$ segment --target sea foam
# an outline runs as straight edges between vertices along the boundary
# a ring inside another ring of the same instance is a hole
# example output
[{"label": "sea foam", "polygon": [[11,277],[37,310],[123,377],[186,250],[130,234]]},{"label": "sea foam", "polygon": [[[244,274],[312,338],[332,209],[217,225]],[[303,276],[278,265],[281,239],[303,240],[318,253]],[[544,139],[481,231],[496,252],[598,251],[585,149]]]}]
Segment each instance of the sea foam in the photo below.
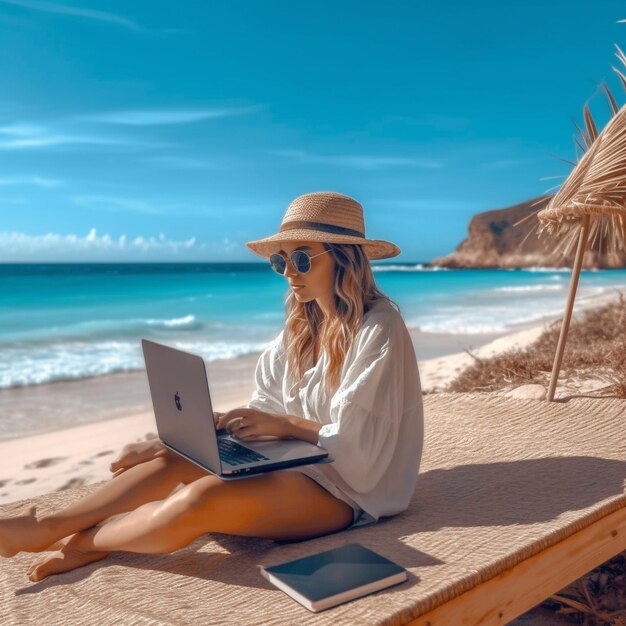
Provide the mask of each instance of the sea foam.
[{"label": "sea foam", "polygon": [[[16,347],[2,349],[3,357],[0,363],[0,388],[4,388],[45,383],[64,380],[72,380],[144,369],[144,362],[140,346],[137,341],[102,341],[100,342],[76,342],[50,345],[43,347]],[[202,356],[207,361],[222,359],[230,359],[249,354],[259,353],[267,346],[267,342],[240,342],[168,341],[168,345]]]},{"label": "sea foam", "polygon": [[449,271],[449,268],[434,266],[429,266],[427,267],[422,264],[409,265],[391,264],[389,265],[372,265],[372,270],[375,272],[391,272],[395,271],[402,272],[428,272]]}]

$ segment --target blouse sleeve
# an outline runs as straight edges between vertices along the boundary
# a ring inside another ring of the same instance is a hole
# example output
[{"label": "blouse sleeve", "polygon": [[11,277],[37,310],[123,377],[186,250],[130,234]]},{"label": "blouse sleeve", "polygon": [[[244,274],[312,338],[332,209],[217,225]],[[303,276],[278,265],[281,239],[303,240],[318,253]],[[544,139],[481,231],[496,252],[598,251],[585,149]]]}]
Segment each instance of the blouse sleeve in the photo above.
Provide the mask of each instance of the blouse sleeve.
[{"label": "blouse sleeve", "polygon": [[256,387],[251,399],[247,406],[269,412],[284,413],[284,407],[282,389],[286,357],[284,352],[283,339],[284,331],[281,331],[271,344],[266,348],[259,358],[255,371],[255,381]]},{"label": "blouse sleeve", "polygon": [[320,429],[318,444],[329,451],[334,460],[333,467],[355,492],[365,493],[375,487],[390,465],[397,445],[401,419],[405,408],[404,386],[414,370],[417,377],[417,366],[411,340],[399,313],[397,318],[383,317],[370,321],[361,331],[346,358],[348,366],[344,369],[340,385],[331,402],[330,411],[331,422]]}]

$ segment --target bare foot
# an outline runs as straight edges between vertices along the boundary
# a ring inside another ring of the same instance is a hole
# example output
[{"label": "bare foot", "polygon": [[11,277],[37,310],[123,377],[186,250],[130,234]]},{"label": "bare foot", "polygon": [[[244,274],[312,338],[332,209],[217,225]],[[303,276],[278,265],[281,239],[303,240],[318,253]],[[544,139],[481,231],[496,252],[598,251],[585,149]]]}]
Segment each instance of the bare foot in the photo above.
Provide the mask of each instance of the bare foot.
[{"label": "bare foot", "polygon": [[75,546],[78,534],[74,534],[57,542],[53,545],[61,547],[60,549],[52,553],[40,557],[33,562],[27,571],[28,578],[33,582],[37,582],[42,580],[51,575],[56,574],[78,568],[92,562],[104,559],[108,554],[108,552],[87,551],[80,550]]},{"label": "bare foot", "polygon": [[51,539],[46,540],[46,534],[48,534],[37,518],[35,506],[31,506],[26,513],[15,517],[0,519],[0,556],[7,557],[11,557],[21,551],[37,552],[49,545]]}]

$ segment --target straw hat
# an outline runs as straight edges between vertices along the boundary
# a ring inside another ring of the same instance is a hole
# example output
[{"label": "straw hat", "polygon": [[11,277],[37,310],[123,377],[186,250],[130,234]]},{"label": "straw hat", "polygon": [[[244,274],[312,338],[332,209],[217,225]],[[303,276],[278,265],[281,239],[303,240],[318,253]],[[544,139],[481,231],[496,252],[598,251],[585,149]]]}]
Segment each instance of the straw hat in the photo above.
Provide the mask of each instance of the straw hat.
[{"label": "straw hat", "polygon": [[283,219],[278,233],[260,240],[249,242],[245,245],[256,254],[265,258],[280,250],[281,241],[307,241],[337,244],[357,244],[362,246],[364,252],[369,259],[381,259],[397,256],[400,252],[399,246],[383,240],[371,240],[365,238],[365,226],[362,206],[352,198],[335,192],[315,192],[296,197],[288,207]]}]

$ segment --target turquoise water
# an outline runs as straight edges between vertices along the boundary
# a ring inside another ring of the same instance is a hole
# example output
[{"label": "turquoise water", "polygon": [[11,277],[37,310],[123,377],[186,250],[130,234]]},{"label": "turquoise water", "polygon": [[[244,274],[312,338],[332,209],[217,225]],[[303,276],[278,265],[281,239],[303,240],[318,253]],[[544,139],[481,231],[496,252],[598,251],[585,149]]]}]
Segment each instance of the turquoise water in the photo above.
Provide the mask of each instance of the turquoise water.
[{"label": "turquoise water", "polygon": [[[260,351],[281,328],[284,318],[285,281],[264,264],[144,264],[0,265],[0,388],[101,375],[143,368],[139,339],[143,336],[201,354],[206,360],[229,358]],[[426,333],[477,334],[501,332],[563,311],[570,272],[543,270],[430,270],[416,264],[382,264],[375,267],[375,275],[381,289],[399,304],[408,326]],[[626,270],[582,273],[578,300],[593,299],[617,288],[626,288]]]}]

